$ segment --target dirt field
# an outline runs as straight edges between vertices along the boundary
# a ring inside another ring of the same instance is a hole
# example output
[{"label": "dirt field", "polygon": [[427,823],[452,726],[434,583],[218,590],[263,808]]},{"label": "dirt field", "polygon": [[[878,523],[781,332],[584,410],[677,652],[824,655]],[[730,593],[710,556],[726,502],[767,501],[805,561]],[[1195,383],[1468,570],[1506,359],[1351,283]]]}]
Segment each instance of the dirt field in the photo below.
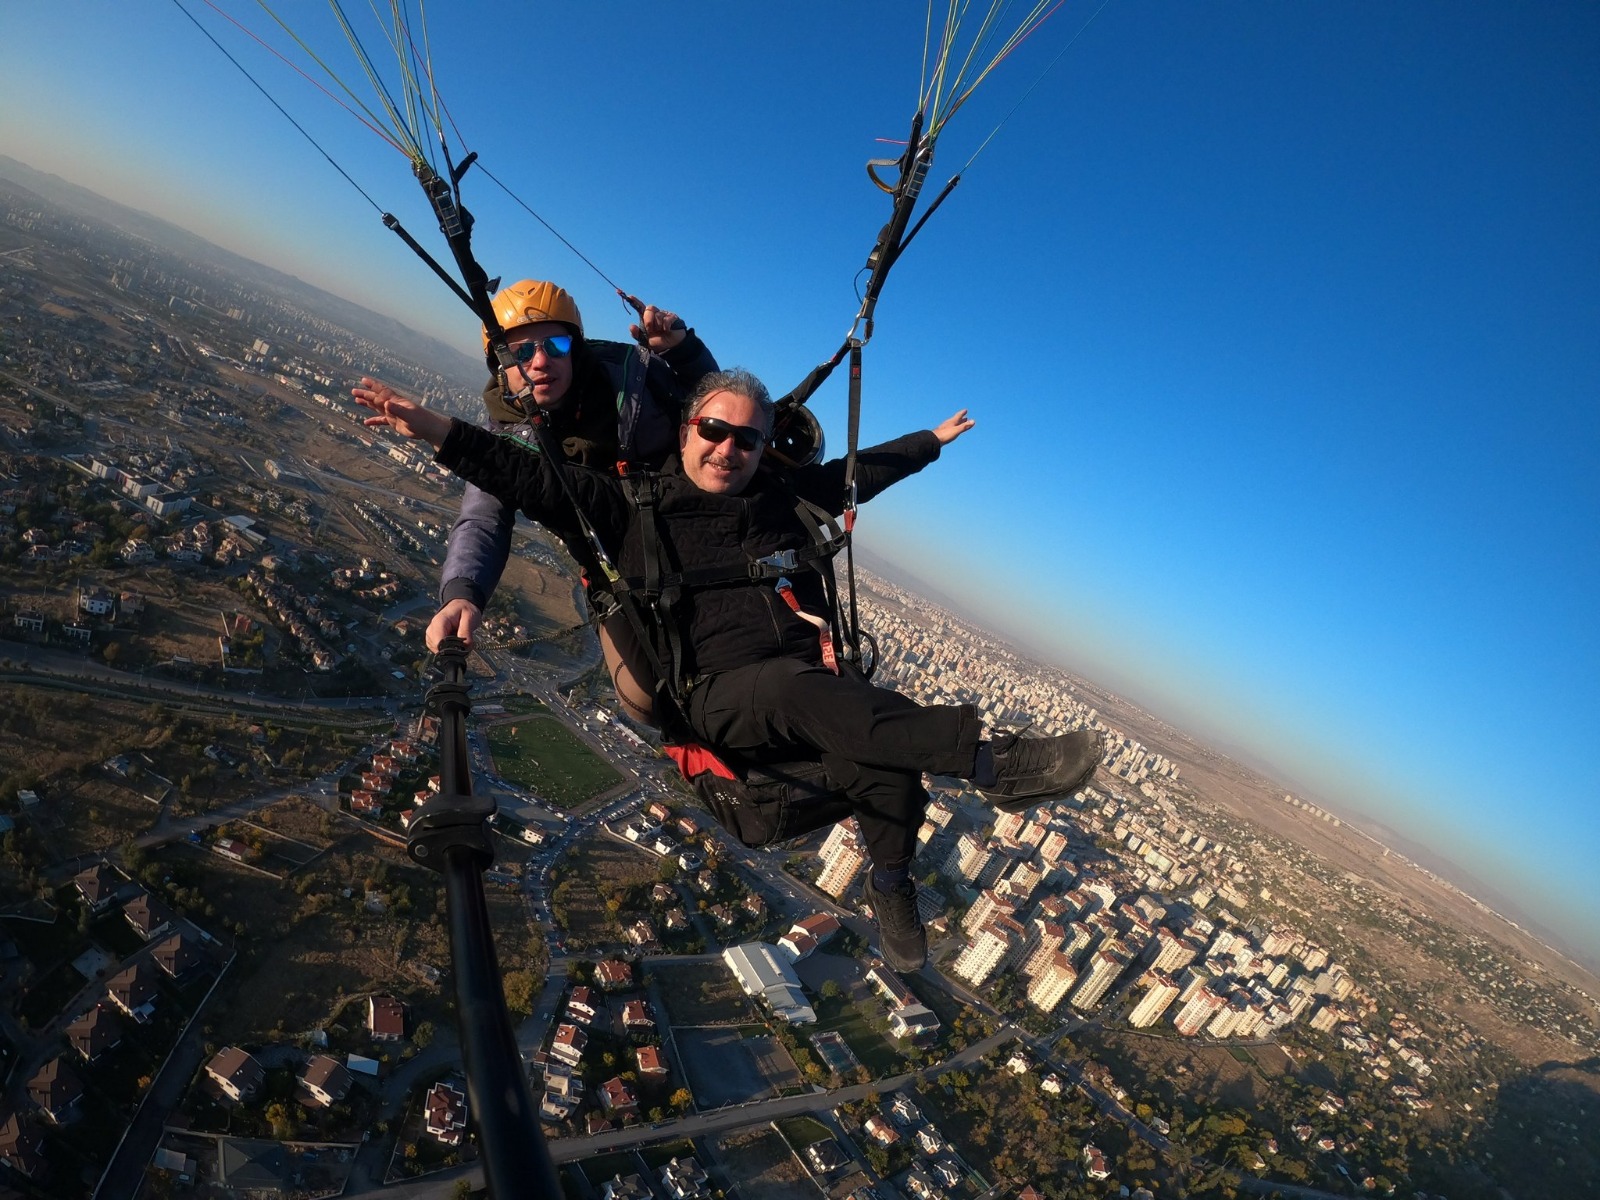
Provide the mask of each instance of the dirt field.
[{"label": "dirt field", "polygon": [[787,1089],[800,1086],[804,1080],[789,1054],[775,1038],[765,1035],[743,1037],[737,1027],[674,1028],[674,1034],[696,1103],[702,1109],[775,1096]]},{"label": "dirt field", "polygon": [[1267,1048],[1250,1054],[1253,1066],[1240,1061],[1224,1047],[1192,1045],[1137,1033],[1087,1028],[1072,1036],[1077,1046],[1110,1068],[1115,1079],[1132,1093],[1148,1093],[1169,1101],[1177,1093],[1215,1106],[1255,1109],[1268,1100],[1268,1077],[1285,1073],[1289,1063],[1280,1052]]},{"label": "dirt field", "polygon": [[304,798],[291,797],[256,812],[255,822],[283,837],[307,844],[319,850],[327,849],[346,836],[339,822],[326,810]]},{"label": "dirt field", "polygon": [[[218,1040],[253,1040],[280,1030],[295,1032],[325,1023],[341,996],[377,990],[397,993],[413,1007],[414,1019],[440,1019],[444,1014],[444,993],[421,976],[423,964],[448,970],[449,954],[442,918],[442,887],[437,876],[410,863],[396,850],[352,833],[303,871],[280,883],[216,857],[176,846],[163,853],[197,881],[221,918],[243,920],[248,928],[232,1001],[222,1010],[215,1033]],[[488,899],[502,966],[544,968],[542,952],[535,947],[519,897],[491,888]],[[386,898],[387,911],[371,913],[364,903],[369,890]]]},{"label": "dirt field", "polygon": [[729,970],[719,964],[691,965],[670,965],[647,962],[647,970],[660,991],[671,1024],[675,1027],[743,1024],[753,1020],[753,1009]]},{"label": "dirt field", "polygon": [[738,1131],[706,1140],[731,1189],[745,1200],[815,1200],[816,1188],[781,1136],[768,1126]]},{"label": "dirt field", "polygon": [[46,779],[60,772],[91,766],[125,749],[155,745],[162,732],[152,705],[120,702],[48,689],[14,685],[0,687],[0,759],[6,774],[27,772]]},{"label": "dirt field", "polygon": [[562,876],[552,893],[553,908],[573,948],[588,948],[620,942],[621,934],[617,919],[607,908],[607,903],[618,891],[650,884],[658,878],[658,859],[628,843],[620,842],[603,833],[597,833],[576,847],[561,870]]}]

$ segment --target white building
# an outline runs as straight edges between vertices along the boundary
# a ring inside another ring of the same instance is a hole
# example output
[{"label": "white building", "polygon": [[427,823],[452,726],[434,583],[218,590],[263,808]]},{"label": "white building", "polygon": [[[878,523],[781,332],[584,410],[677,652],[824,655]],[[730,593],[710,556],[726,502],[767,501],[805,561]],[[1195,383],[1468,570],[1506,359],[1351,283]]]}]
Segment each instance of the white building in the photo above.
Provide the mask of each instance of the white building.
[{"label": "white building", "polygon": [[843,897],[861,873],[868,860],[867,852],[855,821],[851,818],[835,825],[818,853],[824,866],[817,880],[817,888],[836,899]]},{"label": "white building", "polygon": [[816,1014],[807,1001],[797,976],[782,954],[764,943],[755,942],[729,948],[723,951],[724,960],[747,995],[764,1001],[778,1018],[788,1024],[810,1024],[816,1022]]}]

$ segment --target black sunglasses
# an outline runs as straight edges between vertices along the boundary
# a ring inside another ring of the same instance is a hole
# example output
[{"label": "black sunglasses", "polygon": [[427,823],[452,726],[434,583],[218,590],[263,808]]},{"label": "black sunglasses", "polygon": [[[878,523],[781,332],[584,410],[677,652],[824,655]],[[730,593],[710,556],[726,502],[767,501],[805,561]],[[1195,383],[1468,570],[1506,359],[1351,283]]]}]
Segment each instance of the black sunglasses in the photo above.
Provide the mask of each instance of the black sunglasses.
[{"label": "black sunglasses", "polygon": [[571,353],[573,342],[573,335],[563,334],[530,339],[512,344],[507,348],[519,366],[526,366],[531,363],[541,349],[549,359],[563,359]]},{"label": "black sunglasses", "polygon": [[734,425],[715,417],[699,416],[690,419],[687,423],[695,428],[701,438],[716,445],[730,438],[739,450],[749,452],[756,450],[765,440],[765,434],[752,427]]}]

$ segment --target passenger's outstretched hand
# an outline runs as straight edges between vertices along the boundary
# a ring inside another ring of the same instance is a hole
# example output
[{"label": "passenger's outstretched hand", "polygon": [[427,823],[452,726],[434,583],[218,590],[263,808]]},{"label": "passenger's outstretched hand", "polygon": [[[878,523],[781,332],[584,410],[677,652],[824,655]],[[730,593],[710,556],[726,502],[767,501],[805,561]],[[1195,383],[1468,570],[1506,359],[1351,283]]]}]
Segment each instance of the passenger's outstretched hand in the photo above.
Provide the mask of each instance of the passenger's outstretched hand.
[{"label": "passenger's outstretched hand", "polygon": [[624,298],[640,312],[640,322],[630,325],[630,332],[635,340],[643,342],[654,352],[662,353],[680,344],[687,336],[686,324],[677,313],[654,305],[643,305],[637,297],[629,295]]},{"label": "passenger's outstretched hand", "polygon": [[388,426],[404,437],[428,441],[436,449],[440,448],[450,429],[450,418],[433,412],[395,392],[389,385],[368,377],[363,377],[359,386],[352,388],[351,394],[357,403],[372,410],[378,415],[364,419],[363,424],[369,427]]},{"label": "passenger's outstretched hand", "polygon": [[975,422],[967,416],[968,409],[962,409],[931,430],[941,445],[947,445],[975,426]]}]

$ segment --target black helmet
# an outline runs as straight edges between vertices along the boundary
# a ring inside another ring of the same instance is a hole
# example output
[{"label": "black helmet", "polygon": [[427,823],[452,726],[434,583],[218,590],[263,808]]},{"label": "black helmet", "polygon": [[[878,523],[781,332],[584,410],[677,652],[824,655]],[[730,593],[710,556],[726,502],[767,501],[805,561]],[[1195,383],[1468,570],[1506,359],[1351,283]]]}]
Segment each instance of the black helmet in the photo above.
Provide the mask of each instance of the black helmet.
[{"label": "black helmet", "polygon": [[824,431],[813,412],[802,402],[787,398],[778,402],[766,453],[790,468],[814,465],[823,460],[825,449]]}]

